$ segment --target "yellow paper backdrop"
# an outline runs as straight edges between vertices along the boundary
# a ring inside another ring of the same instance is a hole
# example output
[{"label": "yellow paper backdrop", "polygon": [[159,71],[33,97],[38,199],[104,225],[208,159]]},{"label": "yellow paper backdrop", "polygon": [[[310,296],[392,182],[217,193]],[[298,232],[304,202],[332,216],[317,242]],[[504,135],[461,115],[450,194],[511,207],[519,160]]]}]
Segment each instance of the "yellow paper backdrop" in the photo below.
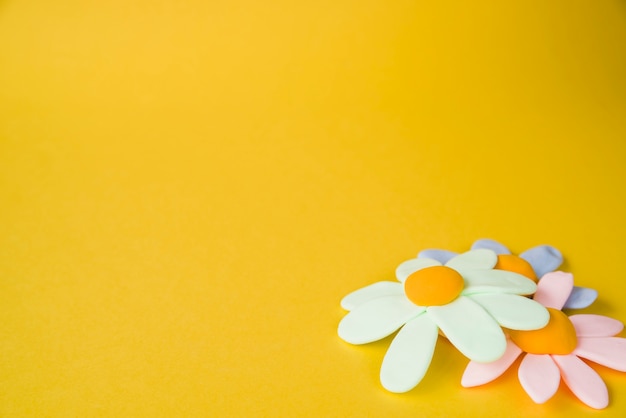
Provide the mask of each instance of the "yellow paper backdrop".
[{"label": "yellow paper backdrop", "polygon": [[[395,266],[428,246],[464,251],[475,238],[494,237],[518,251],[546,242],[561,249],[578,284],[599,289],[600,300],[588,310],[626,320],[624,265],[626,150],[626,3],[620,0],[592,1],[266,1],[40,1],[0,0],[0,417],[338,416],[424,417],[465,416],[551,417],[600,416],[563,388],[546,405],[535,405],[521,389],[514,370],[489,386],[464,390],[459,383],[466,359],[440,340],[430,371],[418,388],[404,395],[385,393],[378,381],[379,366],[390,339],[356,348],[339,340],[335,327],[344,314],[338,301],[350,291],[379,280],[392,280]],[[626,374],[597,367],[610,389],[611,404],[602,417],[626,414]]]}]

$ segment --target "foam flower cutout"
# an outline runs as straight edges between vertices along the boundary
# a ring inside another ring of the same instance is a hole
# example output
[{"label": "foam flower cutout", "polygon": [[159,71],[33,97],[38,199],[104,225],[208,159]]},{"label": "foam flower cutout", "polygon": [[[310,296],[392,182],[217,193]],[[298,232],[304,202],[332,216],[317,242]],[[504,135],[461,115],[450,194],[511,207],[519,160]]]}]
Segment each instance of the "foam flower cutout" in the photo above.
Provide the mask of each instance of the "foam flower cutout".
[{"label": "foam flower cutout", "polygon": [[561,310],[573,287],[573,278],[571,274],[560,272],[553,272],[546,275],[539,283],[534,299],[547,307],[550,314],[550,321],[545,328],[532,331],[520,331],[510,330],[505,355],[494,363],[483,364],[472,361],[468,364],[461,381],[464,387],[478,386],[494,380],[507,370],[520,355],[524,355],[518,370],[519,382],[535,403],[544,403],[554,395],[559,387],[561,378],[574,394],[584,403],[593,408],[600,409],[605,408],[609,401],[607,387],[599,375],[582,359],[586,359],[619,371],[626,372],[626,339],[614,337],[623,330],[623,323],[605,316],[585,314],[566,316]]},{"label": "foam flower cutout", "polygon": [[341,304],[349,313],[340,321],[337,334],[345,341],[354,344],[365,344],[385,338],[400,329],[391,344],[383,360],[380,373],[381,383],[387,390],[400,393],[410,390],[421,381],[431,362],[440,330],[458,350],[470,359],[481,362],[495,361],[502,356],[506,348],[506,339],[500,325],[513,329],[531,330],[545,326],[549,318],[548,312],[542,305],[521,295],[532,294],[536,289],[536,284],[524,276],[511,272],[492,269],[498,259],[493,251],[483,249],[468,252],[454,257],[444,265],[434,259],[418,258],[403,262],[396,270],[397,282],[382,281],[352,292],[342,299]]},{"label": "foam flower cutout", "polygon": [[[489,239],[479,239],[473,243],[471,249],[490,249],[498,255],[498,263],[495,268],[518,272],[536,281],[548,273],[554,271],[562,265],[563,258],[559,250],[552,246],[542,245],[531,248],[519,254],[519,256],[513,255],[507,247],[497,241]],[[574,286],[573,290],[563,308],[574,309],[581,309],[590,306],[596,299],[598,295],[596,290],[582,287]],[[444,263],[456,255],[453,251],[434,249],[428,249],[420,252],[417,258],[432,258]]]}]

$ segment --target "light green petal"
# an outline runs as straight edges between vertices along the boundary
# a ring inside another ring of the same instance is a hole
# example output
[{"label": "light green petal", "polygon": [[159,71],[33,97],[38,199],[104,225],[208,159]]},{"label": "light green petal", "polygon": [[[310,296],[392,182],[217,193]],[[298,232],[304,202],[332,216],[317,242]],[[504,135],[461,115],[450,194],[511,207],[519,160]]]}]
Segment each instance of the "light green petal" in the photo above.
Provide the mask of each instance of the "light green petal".
[{"label": "light green petal", "polygon": [[404,295],[403,285],[400,282],[380,281],[352,292],[344,297],[341,301],[342,308],[350,311],[366,302],[380,297],[398,295]]},{"label": "light green petal", "polygon": [[379,340],[386,337],[394,332],[407,322],[423,312],[425,308],[419,307],[410,302],[404,295],[399,296],[389,296],[377,298],[361,305],[347,314],[341,321],[338,328],[338,335],[345,341],[354,344],[363,344]]},{"label": "light green petal", "polygon": [[480,293],[505,293],[527,295],[534,293],[538,286],[531,280],[522,275],[512,272],[501,270],[468,270],[461,273],[467,285],[463,291],[463,295],[468,295]]},{"label": "light green petal", "polygon": [[493,251],[486,249],[478,249],[469,251],[456,256],[446,263],[445,265],[458,271],[461,273],[466,270],[487,269],[491,269],[497,264],[497,255]]},{"label": "light green petal", "polygon": [[396,276],[399,281],[403,283],[409,275],[415,272],[424,268],[436,266],[441,266],[442,264],[435,260],[427,258],[416,258],[414,259],[408,260],[400,264],[396,269]]},{"label": "light green petal", "polygon": [[502,293],[504,294],[475,294],[468,297],[480,305],[502,326],[510,329],[519,330],[533,330],[541,328],[547,325],[550,316],[546,308],[541,304],[523,296]]},{"label": "light green petal", "polygon": [[400,393],[408,391],[416,386],[422,379],[428,369],[431,362],[438,336],[438,328],[426,314],[422,314],[402,327],[392,342],[384,358],[381,368],[380,377],[383,387],[392,392]]},{"label": "light green petal", "polygon": [[427,307],[427,313],[456,348],[469,359],[479,362],[491,362],[500,358],[506,350],[506,341],[504,333],[494,318],[475,302],[467,297],[461,296],[447,305]]}]

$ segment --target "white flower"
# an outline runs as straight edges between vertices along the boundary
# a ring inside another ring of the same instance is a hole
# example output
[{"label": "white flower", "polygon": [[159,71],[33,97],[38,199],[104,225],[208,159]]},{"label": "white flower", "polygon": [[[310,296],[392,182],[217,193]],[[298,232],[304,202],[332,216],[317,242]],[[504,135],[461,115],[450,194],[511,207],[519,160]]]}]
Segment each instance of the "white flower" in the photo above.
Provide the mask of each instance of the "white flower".
[{"label": "white flower", "polygon": [[412,259],[400,264],[396,270],[396,276],[399,282],[378,282],[348,294],[341,302],[342,307],[350,311],[339,324],[338,334],[345,341],[354,344],[365,344],[384,338],[399,329],[383,360],[380,373],[381,384],[388,390],[394,392],[405,392],[416,386],[422,379],[429,367],[440,329],[459,351],[470,359],[479,362],[491,362],[500,358],[506,350],[506,338],[500,326],[518,330],[531,330],[540,328],[548,324],[549,314],[541,304],[522,296],[534,293],[537,285],[531,280],[513,272],[492,269],[498,260],[496,254],[492,250],[479,249],[456,256],[443,265],[436,260],[425,258]]}]

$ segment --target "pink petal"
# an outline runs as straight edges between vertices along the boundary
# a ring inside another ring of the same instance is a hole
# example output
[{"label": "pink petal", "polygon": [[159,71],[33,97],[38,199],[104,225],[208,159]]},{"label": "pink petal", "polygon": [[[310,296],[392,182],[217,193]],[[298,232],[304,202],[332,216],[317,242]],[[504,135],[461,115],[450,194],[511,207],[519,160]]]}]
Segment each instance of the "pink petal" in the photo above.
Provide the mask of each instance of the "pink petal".
[{"label": "pink petal", "polygon": [[467,366],[462,377],[461,384],[464,387],[472,387],[482,385],[491,382],[503,374],[519,356],[521,354],[522,350],[513,343],[512,341],[508,340],[506,350],[503,356],[494,362],[488,363],[482,363],[471,361]]},{"label": "pink petal", "polygon": [[537,286],[537,290],[533,298],[536,301],[547,307],[549,307],[561,310],[563,307],[573,289],[573,274],[558,271],[556,272],[548,273],[542,277]]},{"label": "pink petal", "polygon": [[593,408],[598,409],[602,409],[608,406],[609,400],[607,387],[599,375],[593,369],[580,359],[574,355],[552,355],[552,357],[560,369],[563,380],[574,394],[584,403]]},{"label": "pink petal", "polygon": [[535,403],[541,404],[552,398],[558,389],[560,382],[560,372],[558,367],[549,355],[545,354],[541,355],[533,354],[527,354],[523,359],[520,365],[518,373],[519,380],[522,386]]},{"label": "pink petal", "polygon": [[577,314],[569,317],[575,328],[577,337],[609,337],[617,335],[622,331],[624,327],[622,323],[615,319],[600,315],[586,314]]},{"label": "pink petal", "polygon": [[574,354],[602,365],[619,371],[626,372],[626,338],[609,337],[607,338],[579,338],[577,347],[572,354]]}]

